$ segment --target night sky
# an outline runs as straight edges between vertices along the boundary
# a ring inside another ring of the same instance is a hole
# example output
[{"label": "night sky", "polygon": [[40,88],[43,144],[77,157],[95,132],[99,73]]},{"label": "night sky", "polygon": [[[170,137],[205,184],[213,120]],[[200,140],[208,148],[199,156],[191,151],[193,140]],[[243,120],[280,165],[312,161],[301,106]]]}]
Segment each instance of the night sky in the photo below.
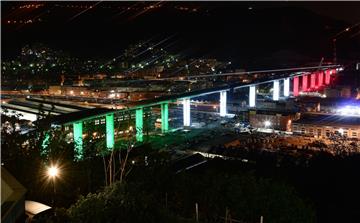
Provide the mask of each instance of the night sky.
[{"label": "night sky", "polygon": [[[156,42],[164,40],[161,46],[174,53],[187,57],[209,57],[235,61],[239,66],[265,62],[264,61],[278,59],[317,61],[322,57],[330,60],[332,56],[332,38],[335,34],[349,26],[360,22],[360,2],[298,2],[294,3],[288,2],[269,3],[265,2],[114,2],[36,2],[31,4],[44,4],[36,8],[18,8],[32,3],[13,2],[2,2],[2,57],[9,58],[16,56],[25,44],[43,43],[55,49],[61,49],[75,56],[86,58],[110,58],[121,54],[128,45],[143,40],[150,40]],[[338,41],[339,57],[350,58],[359,57],[360,41],[359,29],[355,29]],[[19,24],[20,20],[24,20],[33,19],[32,23],[25,24]],[[18,22],[13,25],[13,19]]]}]

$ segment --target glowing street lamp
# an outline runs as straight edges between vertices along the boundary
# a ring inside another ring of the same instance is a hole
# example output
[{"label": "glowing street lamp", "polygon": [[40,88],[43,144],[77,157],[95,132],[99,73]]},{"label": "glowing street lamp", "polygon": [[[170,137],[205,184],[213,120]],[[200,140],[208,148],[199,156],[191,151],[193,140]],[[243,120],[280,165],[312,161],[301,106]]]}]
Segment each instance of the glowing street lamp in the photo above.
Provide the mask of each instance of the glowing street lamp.
[{"label": "glowing street lamp", "polygon": [[271,122],[267,120],[267,121],[264,122],[265,128],[267,128],[271,126]]},{"label": "glowing street lamp", "polygon": [[58,177],[59,177],[60,172],[58,166],[51,165],[53,166],[48,167],[47,171],[47,175],[51,180],[53,184],[53,192],[52,205],[54,206],[55,204],[54,199],[56,195],[55,183],[55,179]]},{"label": "glowing street lamp", "polygon": [[341,127],[339,130],[340,135],[343,135],[344,133],[344,131]]},{"label": "glowing street lamp", "polygon": [[59,174],[59,170],[57,166],[52,166],[50,167],[49,167],[47,172],[49,177],[50,177],[55,180],[55,179],[58,175]]}]

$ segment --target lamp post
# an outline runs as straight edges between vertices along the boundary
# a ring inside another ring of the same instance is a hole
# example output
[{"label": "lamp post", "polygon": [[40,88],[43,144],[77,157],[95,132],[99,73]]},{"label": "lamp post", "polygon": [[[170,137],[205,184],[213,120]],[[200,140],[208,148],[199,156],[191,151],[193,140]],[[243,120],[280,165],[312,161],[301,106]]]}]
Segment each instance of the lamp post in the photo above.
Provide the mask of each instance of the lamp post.
[{"label": "lamp post", "polygon": [[271,126],[271,122],[267,120],[267,121],[264,122],[265,129],[266,128],[267,128]]},{"label": "lamp post", "polygon": [[265,130],[270,129],[271,129],[272,133],[273,132],[272,123],[271,121],[267,120],[265,121],[264,122]]},{"label": "lamp post", "polygon": [[59,175],[59,168],[56,166],[50,166],[49,168],[48,166],[47,173],[48,177],[51,179],[53,186],[53,191],[52,204],[54,207],[55,203],[55,201],[54,203],[56,193],[55,182],[56,179]]}]

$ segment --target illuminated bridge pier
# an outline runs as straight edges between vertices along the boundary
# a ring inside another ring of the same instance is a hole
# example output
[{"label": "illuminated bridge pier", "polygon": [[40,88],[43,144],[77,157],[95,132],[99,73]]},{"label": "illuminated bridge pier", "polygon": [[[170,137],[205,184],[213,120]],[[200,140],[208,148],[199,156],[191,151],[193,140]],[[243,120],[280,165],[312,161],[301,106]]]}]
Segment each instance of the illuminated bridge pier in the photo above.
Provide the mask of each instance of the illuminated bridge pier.
[{"label": "illuminated bridge pier", "polygon": [[143,108],[139,108],[135,110],[136,112],[136,140],[140,142],[144,141],[143,140],[143,116],[144,116],[143,112]]},{"label": "illuminated bridge pier", "polygon": [[115,141],[114,136],[115,138],[114,125],[114,114],[109,114],[107,115],[106,116],[106,147],[109,149],[113,149],[114,147]]},{"label": "illuminated bridge pier", "polygon": [[293,96],[296,97],[299,95],[299,78],[300,77],[296,76],[293,78]]},{"label": "illuminated bridge pier", "polygon": [[183,126],[186,127],[190,127],[191,125],[191,109],[190,98],[184,98],[183,101]]},{"label": "illuminated bridge pier", "polygon": [[83,123],[81,122],[75,122],[77,123],[73,123],[73,139],[74,143],[75,155],[76,159],[82,159],[83,155]]},{"label": "illuminated bridge pier", "polygon": [[290,78],[285,78],[284,81],[284,97],[289,97],[290,95]]},{"label": "illuminated bridge pier", "polygon": [[310,87],[311,89],[315,89],[316,83],[316,73],[312,73],[310,76]]},{"label": "illuminated bridge pier", "polygon": [[227,91],[220,91],[220,115],[221,117],[225,117],[227,113]]},{"label": "illuminated bridge pier", "polygon": [[169,128],[168,116],[169,116],[168,109],[169,105],[168,102],[164,102],[166,103],[161,103],[161,129],[162,133],[164,133],[168,132]]},{"label": "illuminated bridge pier", "polygon": [[253,85],[249,87],[249,107],[255,107],[256,105],[256,85]]},{"label": "illuminated bridge pier", "polygon": [[302,91],[305,92],[309,90],[308,87],[308,75],[303,75],[302,78]]},{"label": "illuminated bridge pier", "polygon": [[[272,100],[278,101],[282,93],[285,98],[292,96],[297,97],[300,92],[300,82],[302,91],[306,91],[310,90],[308,82],[310,78],[310,88],[331,84],[331,75],[336,74],[339,65],[305,68],[303,68],[296,72],[296,69],[290,69],[288,72],[270,80],[260,80],[254,83],[246,84],[241,83],[229,84],[225,86],[211,88],[188,92],[176,95],[172,95],[139,102],[141,104],[130,108],[119,110],[115,110],[99,108],[67,114],[60,118],[56,117],[52,124],[56,126],[62,126],[70,135],[74,144],[76,159],[82,159],[84,154],[85,138],[92,137],[91,139],[106,139],[104,145],[109,151],[115,148],[116,142],[120,141],[134,133],[134,138],[138,142],[144,142],[144,131],[147,135],[149,128],[161,128],[161,132],[165,133],[169,132],[169,105],[181,102],[182,104],[183,127],[191,127],[191,99],[211,94],[219,94],[219,116],[223,117],[227,117],[227,102],[228,92],[240,88],[249,89],[248,100],[248,106],[251,108],[256,107],[257,90],[261,84],[273,84]],[[161,124],[153,120],[153,116],[152,109],[160,110]]]},{"label": "illuminated bridge pier", "polygon": [[280,96],[280,82],[279,80],[275,80],[274,82],[273,80],[273,99],[274,101],[278,101]]},{"label": "illuminated bridge pier", "polygon": [[323,86],[324,82],[323,83],[324,76],[324,72],[322,71],[318,73],[318,86],[321,87]]}]

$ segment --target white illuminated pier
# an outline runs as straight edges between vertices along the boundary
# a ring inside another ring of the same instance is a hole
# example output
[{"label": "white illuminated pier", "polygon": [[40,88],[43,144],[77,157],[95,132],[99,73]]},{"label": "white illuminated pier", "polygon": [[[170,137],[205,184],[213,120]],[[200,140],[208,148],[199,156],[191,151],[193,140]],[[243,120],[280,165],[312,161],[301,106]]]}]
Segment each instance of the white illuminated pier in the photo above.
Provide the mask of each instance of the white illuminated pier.
[{"label": "white illuminated pier", "polygon": [[273,80],[273,99],[274,101],[278,101],[279,100],[280,88],[280,84],[279,80],[275,80],[274,82]]},{"label": "white illuminated pier", "polygon": [[190,98],[186,98],[184,99],[183,100],[183,124],[184,126],[189,127],[191,123],[191,119],[190,106]]},{"label": "white illuminated pier", "polygon": [[285,97],[289,97],[290,93],[290,78],[285,78],[284,81],[284,95]]},{"label": "white illuminated pier", "polygon": [[252,85],[251,87],[250,85],[249,92],[249,107],[255,107],[256,105],[256,85]]},{"label": "white illuminated pier", "polygon": [[227,102],[227,92],[225,91],[221,91],[220,94],[220,115],[221,117],[225,117],[227,112],[227,106],[226,108]]}]

